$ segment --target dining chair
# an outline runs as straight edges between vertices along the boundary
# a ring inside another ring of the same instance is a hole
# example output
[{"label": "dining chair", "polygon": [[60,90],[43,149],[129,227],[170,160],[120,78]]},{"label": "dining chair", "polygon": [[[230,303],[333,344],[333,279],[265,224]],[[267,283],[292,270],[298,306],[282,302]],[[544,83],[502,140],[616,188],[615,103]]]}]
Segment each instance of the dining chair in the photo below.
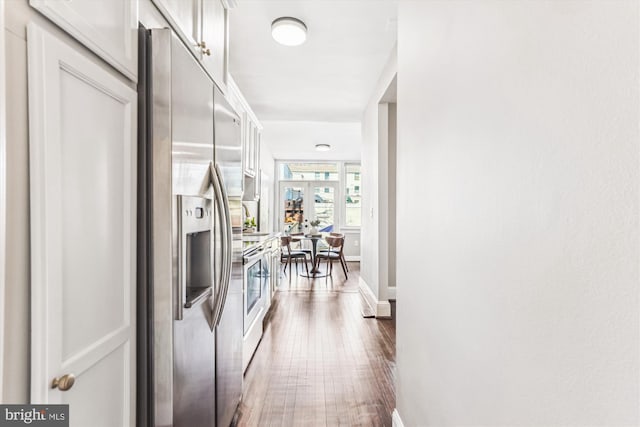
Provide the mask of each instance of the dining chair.
[{"label": "dining chair", "polygon": [[326,260],[327,264],[327,275],[332,275],[333,262],[337,260],[341,262],[345,278],[348,278],[347,270],[345,264],[342,264],[342,260],[343,254],[342,254],[344,243],[344,237],[328,235],[325,239],[328,245],[328,249],[317,253],[316,256],[316,262],[313,269],[317,269],[322,259]]},{"label": "dining chair", "polygon": [[[343,251],[340,252],[341,257],[340,260],[343,267],[347,272],[349,271]],[[330,236],[339,237],[343,237],[346,241],[345,234],[336,232],[332,232],[331,231]]]},{"label": "dining chair", "polygon": [[284,271],[285,275],[288,265],[291,272],[291,260],[295,260],[296,270],[296,274],[298,274],[298,259],[304,259],[307,275],[309,275],[308,262],[307,257],[307,253],[302,251],[295,251],[291,249],[291,244],[292,236],[281,236],[280,241],[281,245],[281,262],[285,263]]},{"label": "dining chair", "polygon": [[293,249],[295,250],[304,252],[308,254],[309,258],[313,257],[312,256],[312,250],[310,249],[304,248],[303,243],[304,243],[303,236],[304,238],[304,233],[300,232],[298,233],[292,233],[288,235],[292,237],[291,243],[294,244],[298,244],[298,247]]}]

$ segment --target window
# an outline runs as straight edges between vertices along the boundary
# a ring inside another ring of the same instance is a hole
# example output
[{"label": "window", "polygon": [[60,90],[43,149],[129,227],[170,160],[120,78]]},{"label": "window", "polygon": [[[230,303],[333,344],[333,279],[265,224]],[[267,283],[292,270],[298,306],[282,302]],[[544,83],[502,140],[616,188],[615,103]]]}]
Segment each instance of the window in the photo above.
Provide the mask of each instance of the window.
[{"label": "window", "polygon": [[360,164],[340,161],[326,161],[312,162],[284,160],[276,162],[276,171],[279,195],[279,205],[277,217],[285,218],[279,221],[284,227],[289,227],[294,223],[301,224],[306,219],[317,219],[321,221],[321,231],[338,231],[341,227],[356,228],[361,226],[362,197],[361,188],[362,181]]},{"label": "window", "polygon": [[361,198],[360,185],[355,183],[360,181],[360,165],[354,164],[347,164],[345,167],[345,225],[350,226],[357,227],[361,226]]},{"label": "window", "polygon": [[280,164],[279,171],[279,180],[293,180],[316,181],[320,180],[331,181],[339,181],[339,171],[337,163],[312,163],[290,162],[284,162]]}]

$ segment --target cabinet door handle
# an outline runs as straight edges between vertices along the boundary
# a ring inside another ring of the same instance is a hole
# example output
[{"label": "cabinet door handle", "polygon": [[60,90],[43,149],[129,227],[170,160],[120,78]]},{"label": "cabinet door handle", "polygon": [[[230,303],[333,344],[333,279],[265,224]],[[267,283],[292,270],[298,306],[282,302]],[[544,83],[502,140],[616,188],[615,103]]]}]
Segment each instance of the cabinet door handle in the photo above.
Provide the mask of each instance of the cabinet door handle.
[{"label": "cabinet door handle", "polygon": [[51,385],[51,388],[57,388],[61,391],[67,391],[73,386],[75,382],[75,378],[74,374],[70,373],[71,374],[66,374],[59,378],[54,378]]},{"label": "cabinet door handle", "polygon": [[206,47],[206,43],[205,41],[201,41],[197,46],[201,48],[201,52],[205,55],[210,56],[211,54],[211,53],[210,49]]}]

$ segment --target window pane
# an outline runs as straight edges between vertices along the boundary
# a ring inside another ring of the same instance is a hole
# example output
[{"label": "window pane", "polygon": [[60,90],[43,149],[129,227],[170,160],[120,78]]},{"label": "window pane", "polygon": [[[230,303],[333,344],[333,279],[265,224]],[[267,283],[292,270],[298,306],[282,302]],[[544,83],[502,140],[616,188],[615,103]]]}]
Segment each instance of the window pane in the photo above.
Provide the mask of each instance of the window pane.
[{"label": "window pane", "polygon": [[304,217],[304,208],[303,204],[304,198],[304,192],[303,188],[294,186],[284,188],[284,216],[282,224],[282,231],[288,230],[293,233],[302,232],[301,224],[303,223]]},{"label": "window pane", "polygon": [[336,163],[300,163],[289,162],[285,163],[281,163],[279,169],[279,180],[301,180],[310,181],[317,180],[338,181],[339,179],[338,167]]},{"label": "window pane", "polygon": [[320,232],[329,232],[334,231],[334,224],[335,220],[334,213],[334,189],[325,187],[326,188],[316,187],[314,189],[314,209],[316,217],[313,219],[320,221],[320,223],[317,227]]},{"label": "window pane", "polygon": [[361,226],[361,202],[360,179],[360,165],[350,164],[345,166],[346,173],[345,192],[346,209],[345,216],[345,226]]}]

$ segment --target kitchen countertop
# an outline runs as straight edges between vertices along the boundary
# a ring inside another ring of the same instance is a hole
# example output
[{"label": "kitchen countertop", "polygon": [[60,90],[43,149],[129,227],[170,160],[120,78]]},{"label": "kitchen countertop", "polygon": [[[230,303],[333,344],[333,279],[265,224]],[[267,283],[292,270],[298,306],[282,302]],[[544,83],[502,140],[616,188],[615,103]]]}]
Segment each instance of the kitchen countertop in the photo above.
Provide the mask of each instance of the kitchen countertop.
[{"label": "kitchen countertop", "polygon": [[255,249],[269,241],[273,239],[279,238],[281,234],[280,232],[275,232],[267,233],[260,232],[256,233],[243,233],[242,239],[243,243],[243,252],[247,253]]}]

